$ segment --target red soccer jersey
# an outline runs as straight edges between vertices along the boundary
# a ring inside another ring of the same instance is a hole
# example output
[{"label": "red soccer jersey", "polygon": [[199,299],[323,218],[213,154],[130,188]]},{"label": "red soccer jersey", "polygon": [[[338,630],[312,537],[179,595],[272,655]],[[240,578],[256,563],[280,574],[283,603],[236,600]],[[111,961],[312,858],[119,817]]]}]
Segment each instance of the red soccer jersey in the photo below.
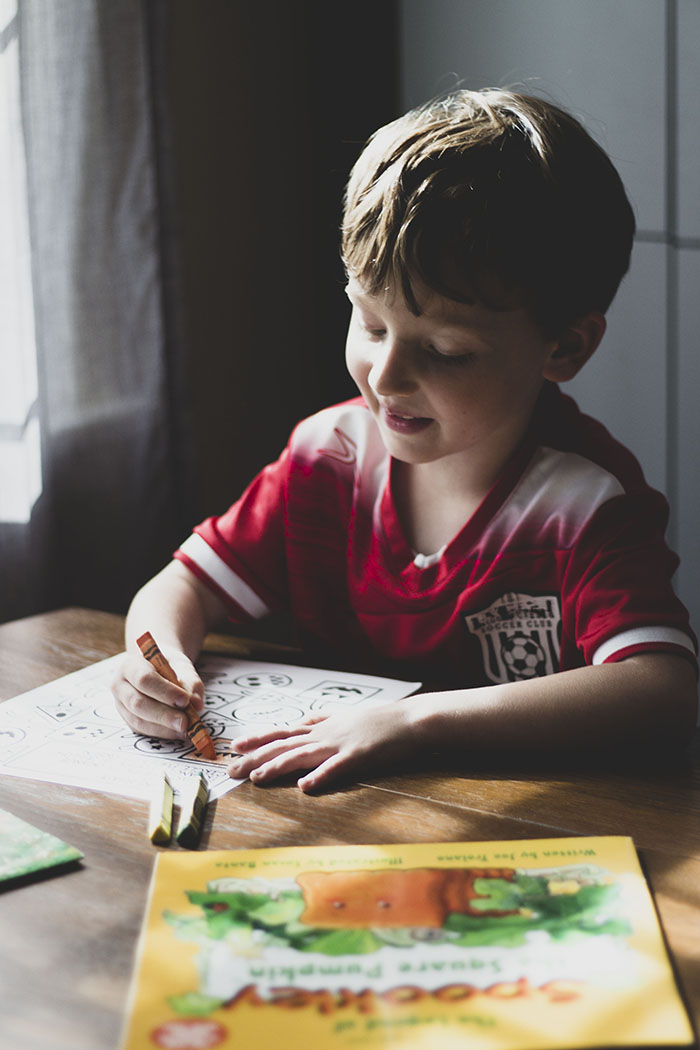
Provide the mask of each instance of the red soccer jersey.
[{"label": "red soccer jersey", "polygon": [[222,598],[236,623],[287,609],[306,643],[437,685],[457,687],[520,680],[578,666],[616,660],[640,651],[672,651],[695,659],[696,645],[685,608],[674,594],[670,579],[678,561],[663,541],[668,509],[664,496],[649,488],[634,457],[554,386],[547,383],[526,438],[470,520],[443,550],[431,556],[416,555],[406,542],[392,496],[392,464],[370,413],[360,398],[319,412],[298,425],[280,459],[263,470],[243,495],[224,515],[203,521],[175,555]]}]

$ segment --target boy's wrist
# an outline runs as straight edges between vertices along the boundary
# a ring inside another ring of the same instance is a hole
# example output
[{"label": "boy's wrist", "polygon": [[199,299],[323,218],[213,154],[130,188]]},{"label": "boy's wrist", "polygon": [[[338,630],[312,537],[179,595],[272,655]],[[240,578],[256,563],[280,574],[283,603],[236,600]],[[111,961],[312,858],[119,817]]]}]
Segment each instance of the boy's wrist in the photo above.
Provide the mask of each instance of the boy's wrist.
[{"label": "boy's wrist", "polygon": [[453,704],[447,699],[454,694],[446,692],[430,692],[411,697],[406,705],[407,724],[411,735],[422,750],[441,750],[453,740],[457,729],[455,725],[456,715]]},{"label": "boy's wrist", "polygon": [[412,698],[411,727],[420,740],[422,749],[437,750],[450,749],[456,747],[481,748],[488,744],[488,728],[491,711],[499,707],[498,686],[489,686],[450,690],[420,694]]}]

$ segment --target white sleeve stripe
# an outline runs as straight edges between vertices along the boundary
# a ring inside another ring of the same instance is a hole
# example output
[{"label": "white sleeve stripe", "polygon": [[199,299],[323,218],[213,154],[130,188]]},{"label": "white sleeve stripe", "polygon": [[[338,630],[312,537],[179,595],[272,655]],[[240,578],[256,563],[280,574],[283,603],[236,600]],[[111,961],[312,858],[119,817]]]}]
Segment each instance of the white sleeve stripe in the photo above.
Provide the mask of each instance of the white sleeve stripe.
[{"label": "white sleeve stripe", "polygon": [[691,638],[684,632],[678,629],[660,626],[630,629],[607,640],[595,652],[592,660],[592,664],[601,664],[616,652],[632,646],[659,643],[663,645],[676,645],[688,649],[694,656],[695,652]]},{"label": "white sleeve stripe", "polygon": [[254,590],[232,571],[199,534],[193,532],[179,549],[231,598],[250,615],[257,619],[267,615],[270,611]]}]

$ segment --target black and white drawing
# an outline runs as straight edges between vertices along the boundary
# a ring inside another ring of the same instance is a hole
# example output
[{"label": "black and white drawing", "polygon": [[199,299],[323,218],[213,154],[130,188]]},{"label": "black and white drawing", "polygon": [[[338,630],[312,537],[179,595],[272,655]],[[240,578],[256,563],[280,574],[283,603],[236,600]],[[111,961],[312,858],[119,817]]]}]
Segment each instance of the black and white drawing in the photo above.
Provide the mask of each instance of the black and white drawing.
[{"label": "black and white drawing", "polygon": [[201,759],[190,741],[170,741],[133,734],[117,714],[110,688],[119,656],[108,659],[0,704],[0,770],[8,775],[90,788],[146,799],[150,796],[155,775],[165,767],[177,791],[185,778],[204,772],[213,799],[239,784],[226,773],[226,760],[233,754],[232,743],[237,737],[278,726],[287,728],[329,714],[343,707],[396,700],[415,691],[420,683],[350,674],[330,674],[325,670],[240,660],[205,654],[197,666],[205,685],[205,703],[202,718],[217,750],[217,762]]}]

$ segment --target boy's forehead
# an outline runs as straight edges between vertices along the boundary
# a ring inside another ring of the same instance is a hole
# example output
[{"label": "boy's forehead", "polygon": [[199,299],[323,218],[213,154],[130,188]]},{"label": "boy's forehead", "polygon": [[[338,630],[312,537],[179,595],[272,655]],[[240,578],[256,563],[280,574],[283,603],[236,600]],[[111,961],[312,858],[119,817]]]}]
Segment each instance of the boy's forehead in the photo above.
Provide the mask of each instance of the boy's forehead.
[{"label": "boy's forehead", "polygon": [[[447,324],[460,324],[468,318],[477,302],[475,297],[466,295],[460,300],[450,298],[429,287],[419,279],[412,279],[411,283],[414,296],[420,312],[420,316]],[[361,280],[354,276],[349,276],[346,291],[350,297],[367,306],[378,305],[390,309],[408,309],[409,305],[401,289],[391,284],[376,292],[369,290]]]}]

